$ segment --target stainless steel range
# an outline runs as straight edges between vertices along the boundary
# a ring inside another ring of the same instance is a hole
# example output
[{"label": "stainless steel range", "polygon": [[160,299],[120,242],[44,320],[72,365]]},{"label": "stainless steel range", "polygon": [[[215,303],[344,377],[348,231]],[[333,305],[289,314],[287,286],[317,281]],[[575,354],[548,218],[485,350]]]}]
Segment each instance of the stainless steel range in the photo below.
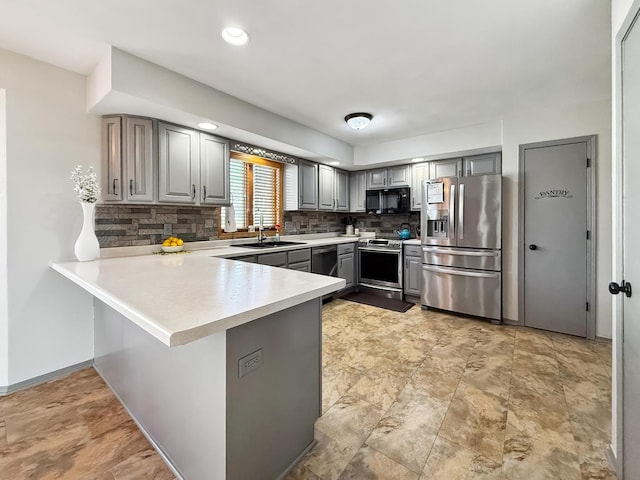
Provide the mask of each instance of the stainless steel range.
[{"label": "stainless steel range", "polygon": [[397,240],[368,238],[359,240],[358,253],[359,290],[381,295],[391,298],[402,299],[402,240]]}]

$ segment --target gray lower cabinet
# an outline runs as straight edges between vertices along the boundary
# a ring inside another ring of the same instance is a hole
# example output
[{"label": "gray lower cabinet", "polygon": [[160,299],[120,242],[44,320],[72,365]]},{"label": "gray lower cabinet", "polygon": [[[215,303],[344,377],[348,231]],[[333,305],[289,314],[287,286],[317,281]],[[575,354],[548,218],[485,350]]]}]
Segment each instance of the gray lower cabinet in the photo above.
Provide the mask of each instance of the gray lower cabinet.
[{"label": "gray lower cabinet", "polygon": [[311,272],[311,252],[309,248],[293,250],[287,252],[288,268],[291,269],[306,272]]},{"label": "gray lower cabinet", "polygon": [[464,175],[467,176],[484,175],[497,174],[501,173],[501,153],[492,153],[490,154],[464,157],[463,164]]},{"label": "gray lower cabinet", "polygon": [[355,280],[356,277],[355,272],[355,243],[348,243],[346,244],[339,244],[337,249],[338,257],[338,277],[346,280],[346,288],[354,287],[356,283]]},{"label": "gray lower cabinet", "polygon": [[404,260],[404,294],[406,295],[419,297],[421,294],[422,270],[421,246],[406,245],[404,248],[405,259]]},{"label": "gray lower cabinet", "polygon": [[366,171],[358,171],[356,172],[350,172],[349,176],[350,212],[366,212],[366,181],[367,175]]},{"label": "gray lower cabinet", "polygon": [[105,201],[154,202],[154,147],[153,120],[145,118],[122,116],[110,116],[102,118],[102,196]]},{"label": "gray lower cabinet", "polygon": [[271,253],[258,255],[257,263],[267,265],[278,267],[287,267],[287,252],[275,252]]},{"label": "gray lower cabinet", "polygon": [[251,263],[257,263],[257,256],[255,255],[244,255],[246,256],[233,257],[232,259],[234,260],[246,262]]}]

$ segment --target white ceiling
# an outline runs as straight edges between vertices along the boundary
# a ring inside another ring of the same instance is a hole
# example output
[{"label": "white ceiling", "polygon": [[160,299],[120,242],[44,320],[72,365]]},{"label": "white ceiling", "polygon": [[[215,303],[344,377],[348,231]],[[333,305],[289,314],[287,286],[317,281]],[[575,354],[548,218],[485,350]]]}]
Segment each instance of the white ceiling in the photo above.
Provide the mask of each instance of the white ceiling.
[{"label": "white ceiling", "polygon": [[[313,2],[301,0],[101,0],[0,0],[0,46],[87,75],[111,45],[358,147],[479,123],[513,112],[558,104],[572,104],[610,97],[610,2],[603,0],[328,0]],[[220,30],[228,24],[247,29],[252,40],[244,47],[233,47],[221,41]],[[344,124],[343,116],[354,111],[372,112],[374,120],[368,129],[356,133]]]}]

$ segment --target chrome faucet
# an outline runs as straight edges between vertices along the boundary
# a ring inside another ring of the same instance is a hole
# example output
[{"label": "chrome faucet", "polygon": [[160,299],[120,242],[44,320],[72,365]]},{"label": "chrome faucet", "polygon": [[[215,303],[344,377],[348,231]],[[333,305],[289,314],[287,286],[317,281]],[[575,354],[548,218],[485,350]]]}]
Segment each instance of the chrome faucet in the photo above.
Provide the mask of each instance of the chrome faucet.
[{"label": "chrome faucet", "polygon": [[258,224],[259,222],[258,229],[258,241],[261,245],[265,237],[263,233],[263,216],[262,212],[258,209]]}]

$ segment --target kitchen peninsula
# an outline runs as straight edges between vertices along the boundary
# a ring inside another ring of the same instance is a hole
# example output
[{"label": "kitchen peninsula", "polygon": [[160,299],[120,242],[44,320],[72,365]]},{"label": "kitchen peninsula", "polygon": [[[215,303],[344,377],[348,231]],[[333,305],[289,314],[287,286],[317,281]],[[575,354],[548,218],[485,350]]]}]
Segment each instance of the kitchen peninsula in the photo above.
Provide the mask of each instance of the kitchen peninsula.
[{"label": "kitchen peninsula", "polygon": [[322,296],[343,288],[346,282],[341,279],[215,257],[220,250],[204,250],[185,254],[105,258],[91,262],[55,262],[50,266],[94,296],[95,367],[119,397],[132,416],[178,474],[185,479],[278,479],[314,442],[314,422],[320,414],[321,318]]}]

